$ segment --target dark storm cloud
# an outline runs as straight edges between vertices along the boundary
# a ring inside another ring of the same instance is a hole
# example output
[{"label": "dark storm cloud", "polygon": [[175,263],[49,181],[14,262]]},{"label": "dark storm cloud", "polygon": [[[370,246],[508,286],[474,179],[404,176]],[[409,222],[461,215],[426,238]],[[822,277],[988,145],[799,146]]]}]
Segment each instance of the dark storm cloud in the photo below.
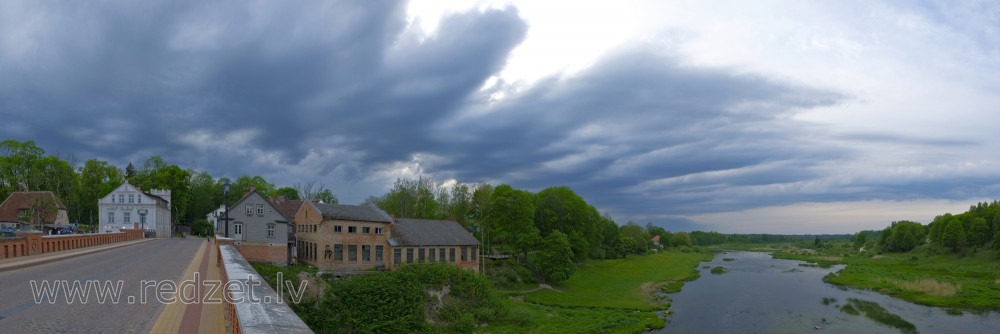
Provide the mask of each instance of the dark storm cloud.
[{"label": "dark storm cloud", "polygon": [[481,91],[482,84],[502,70],[509,53],[525,38],[528,27],[513,8],[453,14],[444,18],[435,34],[425,36],[407,23],[404,3],[386,1],[298,2],[189,1],[123,2],[90,3],[3,2],[0,19],[0,112],[2,137],[36,141],[50,152],[74,153],[83,159],[97,157],[122,165],[154,155],[219,176],[261,175],[279,184],[336,179],[342,189],[358,190],[337,195],[350,203],[378,193],[397,175],[386,171],[396,164],[410,164],[420,155],[422,172],[440,181],[453,177],[463,182],[494,181],[536,191],[552,185],[568,185],[600,209],[619,217],[689,227],[695,223],[679,215],[735,210],[808,201],[914,198],[936,194],[966,195],[983,193],[953,185],[988,181],[986,176],[920,178],[912,182],[875,173],[855,177],[838,172],[838,163],[858,159],[857,143],[906,144],[940,147],[975,145],[961,140],[912,138],[876,133],[835,134],[820,125],[794,120],[795,114],[812,108],[833,106],[851,98],[837,92],[725,69],[682,66],[677,59],[634,48],[611,53],[585,70],[566,76],[556,75],[530,84],[502,82]]}]

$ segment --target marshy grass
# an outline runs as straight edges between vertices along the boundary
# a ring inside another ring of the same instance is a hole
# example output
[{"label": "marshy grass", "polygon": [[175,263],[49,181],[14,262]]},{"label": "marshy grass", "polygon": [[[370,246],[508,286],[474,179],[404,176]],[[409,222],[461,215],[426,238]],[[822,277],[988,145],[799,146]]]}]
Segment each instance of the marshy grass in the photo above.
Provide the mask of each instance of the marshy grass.
[{"label": "marshy grass", "polygon": [[711,273],[714,274],[719,275],[728,272],[728,269],[724,268],[726,267],[719,266],[717,266],[711,269]]},{"label": "marshy grass", "polygon": [[907,291],[914,291],[924,293],[928,295],[939,297],[948,297],[953,296],[959,292],[962,288],[961,283],[957,284],[950,283],[928,278],[925,278],[914,281],[898,280],[889,280],[892,284],[901,289]]},{"label": "marshy grass", "polygon": [[915,326],[898,315],[891,313],[879,304],[874,302],[849,298],[848,304],[840,309],[844,312],[853,315],[857,315],[862,313],[868,318],[878,323],[898,329],[904,333],[918,333]]},{"label": "marshy grass", "polygon": [[723,261],[730,262],[735,260],[735,258],[723,258]]},{"label": "marshy grass", "polygon": [[836,303],[837,299],[832,297],[824,297],[822,300],[822,304],[825,305],[829,305],[835,303]]}]

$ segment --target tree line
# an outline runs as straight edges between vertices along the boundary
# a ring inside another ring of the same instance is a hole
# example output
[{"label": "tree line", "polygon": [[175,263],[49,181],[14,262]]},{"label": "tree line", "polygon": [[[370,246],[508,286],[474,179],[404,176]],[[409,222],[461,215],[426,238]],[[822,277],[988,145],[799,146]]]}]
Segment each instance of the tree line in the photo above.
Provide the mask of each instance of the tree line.
[{"label": "tree line", "polygon": [[223,184],[228,181],[231,185],[229,204],[233,204],[241,198],[243,193],[253,188],[266,197],[284,196],[289,199],[321,200],[328,203],[337,203],[338,199],[329,188],[314,181],[289,187],[278,187],[259,176],[242,176],[235,179],[216,178],[206,172],[188,169],[169,163],[159,156],[152,156],[142,162],[138,168],[131,163],[123,169],[98,159],[89,159],[81,163],[75,155],[59,156],[48,153],[32,141],[3,140],[0,144],[0,200],[7,198],[14,191],[51,191],[67,206],[69,221],[83,225],[93,225],[99,222],[98,200],[127,181],[143,190],[158,189],[171,190],[171,211],[173,223],[185,225],[205,220],[205,216],[225,202]]},{"label": "tree line", "polygon": [[388,192],[380,196],[371,196],[364,202],[375,205],[389,213],[401,218],[446,219],[459,222],[481,241],[485,253],[496,255],[510,253],[524,261],[530,258],[548,280],[557,281],[567,279],[575,272],[575,263],[589,259],[623,258],[630,254],[642,254],[653,248],[652,237],[660,234],[662,246],[693,246],[691,236],[686,233],[669,233],[661,227],[647,223],[644,227],[632,222],[619,226],[608,214],[603,214],[568,187],[562,186],[549,187],[535,193],[515,188],[507,184],[493,185],[486,183],[469,184],[457,182],[443,188],[430,178],[418,177],[418,179],[399,178]]},{"label": "tree line", "polygon": [[[987,248],[1000,252],[1000,201],[983,202],[972,205],[968,211],[955,215],[948,213],[938,216],[930,223],[926,225],[910,221],[896,221],[878,233],[874,231],[861,231],[855,237],[855,244],[862,244],[871,240],[877,240],[877,245],[880,250],[890,252],[907,252],[926,244],[955,252],[974,251]],[[871,235],[877,235],[877,239],[870,238]]]}]

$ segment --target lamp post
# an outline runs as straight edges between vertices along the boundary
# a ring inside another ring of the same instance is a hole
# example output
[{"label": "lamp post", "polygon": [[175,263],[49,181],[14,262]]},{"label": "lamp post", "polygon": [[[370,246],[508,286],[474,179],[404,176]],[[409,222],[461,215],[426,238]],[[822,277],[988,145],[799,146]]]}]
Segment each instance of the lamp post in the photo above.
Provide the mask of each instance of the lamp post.
[{"label": "lamp post", "polygon": [[144,237],[145,237],[146,231],[145,227],[146,217],[148,210],[146,209],[140,209],[137,211],[139,215]]},{"label": "lamp post", "polygon": [[225,201],[225,211],[224,215],[225,215],[224,221],[225,227],[225,237],[228,238],[230,237],[229,233],[228,216],[229,205],[228,203],[230,187],[231,185],[228,179],[224,181],[223,186]]}]

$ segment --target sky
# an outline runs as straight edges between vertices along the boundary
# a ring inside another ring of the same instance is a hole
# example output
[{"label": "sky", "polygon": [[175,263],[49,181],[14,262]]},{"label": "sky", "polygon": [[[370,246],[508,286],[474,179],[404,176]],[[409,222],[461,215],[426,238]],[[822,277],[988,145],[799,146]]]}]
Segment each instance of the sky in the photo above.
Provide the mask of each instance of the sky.
[{"label": "sky", "polygon": [[505,184],[535,192],[550,186],[568,186],[618,222],[651,222],[675,231],[705,230],[727,233],[851,233],[905,219],[926,223],[944,212],[960,213],[976,202],[997,199],[1000,181],[1000,3],[986,1],[651,1],[102,1],[1,1],[0,15],[0,138],[34,141],[51,154],[104,160],[121,167],[159,154],[168,162],[223,178],[257,174],[280,186],[317,181],[332,189],[344,204],[387,192],[395,179],[425,177],[445,186],[455,182]]}]

